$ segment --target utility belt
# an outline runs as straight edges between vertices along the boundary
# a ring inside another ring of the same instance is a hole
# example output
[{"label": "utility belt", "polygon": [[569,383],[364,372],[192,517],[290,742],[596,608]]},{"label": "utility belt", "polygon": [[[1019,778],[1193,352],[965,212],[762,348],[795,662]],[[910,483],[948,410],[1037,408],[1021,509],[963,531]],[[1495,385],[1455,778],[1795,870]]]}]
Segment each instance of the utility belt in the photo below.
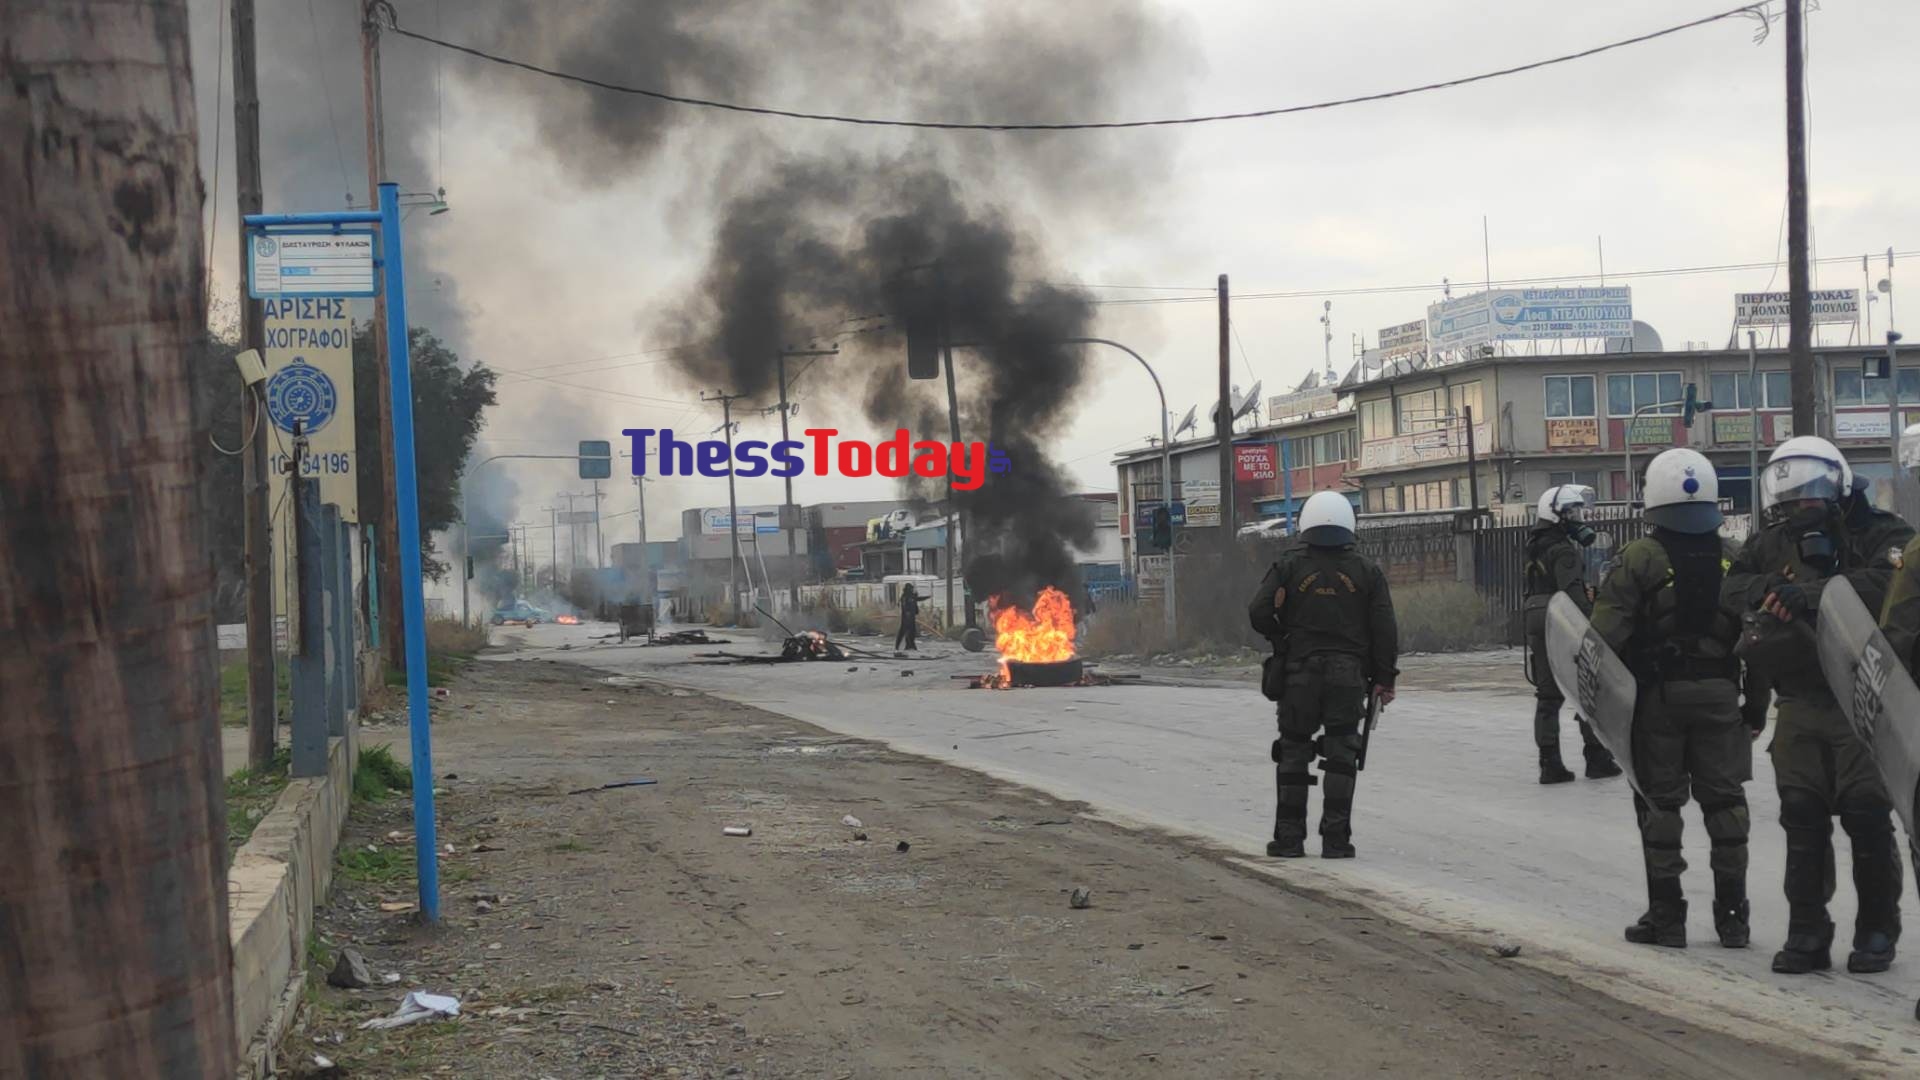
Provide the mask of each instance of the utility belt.
[{"label": "utility belt", "polygon": [[1643,682],[1685,682],[1721,679],[1738,682],[1740,674],[1739,660],[1731,657],[1718,658],[1667,655],[1647,657],[1633,667],[1634,675]]}]

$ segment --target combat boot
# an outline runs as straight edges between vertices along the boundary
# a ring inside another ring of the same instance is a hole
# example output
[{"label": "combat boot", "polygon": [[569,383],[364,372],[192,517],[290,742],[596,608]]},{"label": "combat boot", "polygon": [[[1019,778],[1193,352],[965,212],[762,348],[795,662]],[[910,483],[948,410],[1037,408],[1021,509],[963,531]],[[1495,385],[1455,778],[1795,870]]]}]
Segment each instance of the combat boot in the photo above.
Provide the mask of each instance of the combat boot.
[{"label": "combat boot", "polygon": [[1634,924],[1625,929],[1625,939],[1631,943],[1673,948],[1687,948],[1686,928],[1687,904],[1685,900],[1660,899],[1652,901],[1647,912]]},{"label": "combat boot", "polygon": [[1596,744],[1584,746],[1585,764],[1584,776],[1588,779],[1604,779],[1622,775],[1623,771],[1611,752],[1604,747]]},{"label": "combat boot", "polygon": [[1833,924],[1829,921],[1822,924],[1807,922],[1790,922],[1788,938],[1772,960],[1772,972],[1786,974],[1800,974],[1828,970],[1831,966],[1830,948],[1834,930]]},{"label": "combat boot", "polygon": [[1847,971],[1856,974],[1873,974],[1887,971],[1895,958],[1897,935],[1880,929],[1856,929],[1853,949],[1847,958]]},{"label": "combat boot", "polygon": [[1356,857],[1356,848],[1346,839],[1339,839],[1322,835],[1322,857],[1328,859],[1349,859]]},{"label": "combat boot", "polygon": [[1539,748],[1539,784],[1548,785],[1572,782],[1576,776],[1564,766],[1558,746]]},{"label": "combat boot", "polygon": [[1269,857],[1290,858],[1305,857],[1304,838],[1271,839],[1266,846],[1266,852]]},{"label": "combat boot", "polygon": [[1750,904],[1742,894],[1737,900],[1723,896],[1716,896],[1713,907],[1714,921],[1716,932],[1723,947],[1731,949],[1744,949],[1750,944]]}]

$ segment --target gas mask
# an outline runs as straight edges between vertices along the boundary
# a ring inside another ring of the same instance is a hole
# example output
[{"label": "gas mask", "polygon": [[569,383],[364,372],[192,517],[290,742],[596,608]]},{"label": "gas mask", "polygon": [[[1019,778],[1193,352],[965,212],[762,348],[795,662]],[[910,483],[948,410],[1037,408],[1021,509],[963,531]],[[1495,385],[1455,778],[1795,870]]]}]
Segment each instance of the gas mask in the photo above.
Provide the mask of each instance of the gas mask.
[{"label": "gas mask", "polygon": [[1577,519],[1562,522],[1567,537],[1581,547],[1589,547],[1594,544],[1598,534],[1591,526]]},{"label": "gas mask", "polygon": [[1797,554],[1801,561],[1825,573],[1831,573],[1837,564],[1839,550],[1837,510],[1830,504],[1822,502],[1814,505],[1780,506],[1774,509],[1782,511],[1781,518],[1785,528],[1795,537]]}]

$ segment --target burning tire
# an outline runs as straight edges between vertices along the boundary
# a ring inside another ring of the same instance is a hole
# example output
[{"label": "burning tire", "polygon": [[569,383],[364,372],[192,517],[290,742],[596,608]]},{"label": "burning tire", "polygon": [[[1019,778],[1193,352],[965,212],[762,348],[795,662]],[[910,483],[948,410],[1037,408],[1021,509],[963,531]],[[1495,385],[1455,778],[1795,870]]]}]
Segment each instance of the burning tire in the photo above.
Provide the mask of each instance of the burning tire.
[{"label": "burning tire", "polygon": [[1083,665],[1079,657],[1062,661],[1042,662],[1007,660],[1003,662],[1009,685],[1015,687],[1054,687],[1070,685],[1079,682],[1083,676]]}]

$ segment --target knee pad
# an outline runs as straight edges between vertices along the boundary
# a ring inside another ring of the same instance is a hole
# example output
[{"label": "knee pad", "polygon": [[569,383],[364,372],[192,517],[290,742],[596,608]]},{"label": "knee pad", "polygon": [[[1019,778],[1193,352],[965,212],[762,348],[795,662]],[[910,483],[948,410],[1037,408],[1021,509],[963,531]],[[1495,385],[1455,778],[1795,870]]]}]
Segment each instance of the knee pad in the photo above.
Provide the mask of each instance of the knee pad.
[{"label": "knee pad", "polygon": [[1814,792],[1802,788],[1791,787],[1780,789],[1781,823],[1786,830],[1811,829],[1828,830],[1831,811],[1826,801]]},{"label": "knee pad", "polygon": [[1277,764],[1282,761],[1282,751],[1283,739],[1276,738],[1271,745],[1270,753],[1272,761]]},{"label": "knee pad", "polygon": [[1860,804],[1843,806],[1839,813],[1842,828],[1852,839],[1891,837],[1893,831],[1891,808],[1873,799]]}]

